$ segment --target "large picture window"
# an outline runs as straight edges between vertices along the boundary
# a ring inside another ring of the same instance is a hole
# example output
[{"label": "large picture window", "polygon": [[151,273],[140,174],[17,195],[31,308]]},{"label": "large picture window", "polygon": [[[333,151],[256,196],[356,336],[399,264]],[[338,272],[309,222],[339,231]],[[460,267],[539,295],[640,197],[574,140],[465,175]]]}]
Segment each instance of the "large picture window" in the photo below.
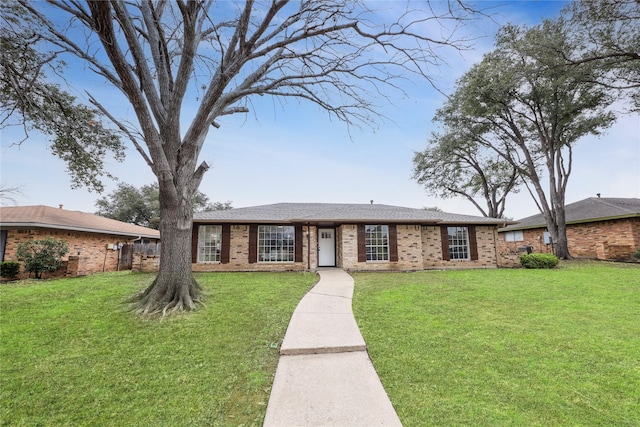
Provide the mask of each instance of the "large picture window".
[{"label": "large picture window", "polygon": [[389,227],[386,225],[365,225],[365,232],[366,261],[389,261]]},{"label": "large picture window", "polygon": [[295,262],[295,226],[267,225],[258,227],[258,262]]},{"label": "large picture window", "polygon": [[449,255],[451,260],[466,260],[470,259],[469,242],[468,231],[467,227],[447,227],[448,235]]},{"label": "large picture window", "polygon": [[198,229],[198,255],[197,262],[221,262],[222,231],[222,226],[213,226],[201,225]]}]

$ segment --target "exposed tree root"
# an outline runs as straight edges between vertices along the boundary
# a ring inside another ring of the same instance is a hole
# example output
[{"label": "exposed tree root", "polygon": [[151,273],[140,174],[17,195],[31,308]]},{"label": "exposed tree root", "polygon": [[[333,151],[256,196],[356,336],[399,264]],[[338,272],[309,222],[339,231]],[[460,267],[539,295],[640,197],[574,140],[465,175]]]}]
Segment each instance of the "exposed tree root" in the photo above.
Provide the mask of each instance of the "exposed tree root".
[{"label": "exposed tree root", "polygon": [[204,295],[200,286],[193,277],[186,283],[177,283],[170,277],[159,275],[149,287],[139,294],[134,296],[129,300],[131,310],[137,314],[143,316],[152,316],[160,313],[162,318],[175,313],[196,310],[198,305],[203,305]]}]

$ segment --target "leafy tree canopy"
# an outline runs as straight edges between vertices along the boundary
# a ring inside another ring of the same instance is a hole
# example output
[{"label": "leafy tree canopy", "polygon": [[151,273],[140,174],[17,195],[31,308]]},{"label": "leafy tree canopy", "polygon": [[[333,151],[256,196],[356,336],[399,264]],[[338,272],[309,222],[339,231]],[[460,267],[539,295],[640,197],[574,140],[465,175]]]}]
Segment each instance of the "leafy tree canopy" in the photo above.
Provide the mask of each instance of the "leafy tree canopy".
[{"label": "leafy tree canopy", "polygon": [[640,2],[636,0],[584,0],[571,2],[563,11],[563,15],[571,27],[569,35],[578,48],[564,50],[560,52],[569,64],[578,67],[584,64],[595,62],[605,73],[599,78],[598,82],[611,89],[619,90],[622,96],[629,94],[633,104],[632,110],[636,112],[640,111],[640,36]]},{"label": "leafy tree canopy", "polygon": [[[97,110],[77,102],[76,98],[48,80],[45,69],[58,74],[66,65],[57,59],[58,53],[54,51],[44,54],[33,49],[42,38],[43,28],[33,23],[31,27],[18,26],[16,21],[10,13],[0,13],[2,24],[2,32],[0,36],[0,128],[11,126],[21,126],[24,131],[24,139],[12,142],[18,145],[28,139],[31,130],[36,130],[52,137],[51,148],[52,153],[64,161],[72,178],[72,189],[84,186],[90,190],[101,192],[104,188],[101,178],[109,175],[105,168],[105,158],[110,154],[116,161],[124,160],[124,147],[117,133],[102,124],[104,116]],[[9,11],[14,5],[8,3],[3,5],[3,12]]]},{"label": "leafy tree canopy", "polygon": [[583,63],[579,67],[568,63],[561,53],[581,49],[579,42],[568,36],[572,28],[560,17],[531,28],[508,25],[501,29],[497,37],[496,50],[484,56],[481,62],[473,67],[459,80],[454,93],[437,113],[436,118],[444,127],[444,135],[453,134],[456,150],[464,149],[469,144],[489,150],[516,171],[527,185],[533,187],[532,194],[545,218],[560,258],[568,257],[564,212],[565,194],[572,167],[574,145],[583,137],[590,134],[598,135],[615,121],[615,115],[609,110],[614,98],[611,92],[599,82],[606,72],[596,61]]},{"label": "leafy tree canopy", "polygon": [[[503,218],[507,194],[518,191],[518,186],[521,182],[516,168],[502,159],[494,152],[476,143],[471,139],[465,139],[455,132],[451,132],[444,134],[433,133],[425,150],[415,153],[413,161],[413,177],[416,181],[424,186],[426,190],[440,198],[463,197],[470,201],[485,217]],[[475,198],[480,197],[485,201],[485,208]]]}]

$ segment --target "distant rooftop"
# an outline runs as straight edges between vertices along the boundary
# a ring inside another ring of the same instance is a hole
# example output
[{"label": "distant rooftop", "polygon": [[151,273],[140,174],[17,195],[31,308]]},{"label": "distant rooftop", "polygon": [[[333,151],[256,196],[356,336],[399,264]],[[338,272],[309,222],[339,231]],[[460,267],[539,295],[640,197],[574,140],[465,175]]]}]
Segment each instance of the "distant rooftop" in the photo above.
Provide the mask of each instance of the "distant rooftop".
[{"label": "distant rooftop", "polygon": [[111,234],[127,236],[160,239],[159,231],[152,229],[111,219],[88,213],[68,210],[41,205],[32,206],[0,207],[0,226],[7,227],[17,227],[50,228],[106,234]]},{"label": "distant rooftop", "polygon": [[464,215],[411,208],[378,204],[343,204],[321,203],[279,203],[267,205],[196,213],[193,221],[202,222],[241,223],[270,222],[304,223],[308,222],[313,223],[368,222],[373,221],[380,222],[434,224],[483,224],[500,225],[514,223],[502,219],[488,218],[477,216]]},{"label": "distant rooftop", "polygon": [[[640,217],[640,199],[636,198],[588,198],[565,206],[566,223],[571,224],[582,223],[606,220],[636,217]],[[544,217],[541,213],[518,220],[518,224],[506,227],[503,231],[547,227]]]}]

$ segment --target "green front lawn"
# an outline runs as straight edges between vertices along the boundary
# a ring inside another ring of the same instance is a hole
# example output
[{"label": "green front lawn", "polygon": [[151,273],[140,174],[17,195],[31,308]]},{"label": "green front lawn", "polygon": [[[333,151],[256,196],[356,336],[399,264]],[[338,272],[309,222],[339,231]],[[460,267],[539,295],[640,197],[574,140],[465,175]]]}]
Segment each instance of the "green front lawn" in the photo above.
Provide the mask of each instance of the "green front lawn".
[{"label": "green front lawn", "polygon": [[636,265],[570,262],[552,270],[490,270],[355,274],[354,312],[374,364],[403,424],[411,426],[640,426],[640,268]]},{"label": "green front lawn", "polygon": [[125,273],[102,274],[81,278],[28,283],[4,284],[0,286],[0,424],[16,426],[215,426],[262,425],[279,351],[275,347],[283,337],[292,312],[301,298],[318,279],[312,273],[221,273],[196,275],[208,295],[206,306],[194,314],[171,317],[164,320],[144,320],[124,311],[124,302],[135,290],[141,290],[151,282],[153,275]]}]

